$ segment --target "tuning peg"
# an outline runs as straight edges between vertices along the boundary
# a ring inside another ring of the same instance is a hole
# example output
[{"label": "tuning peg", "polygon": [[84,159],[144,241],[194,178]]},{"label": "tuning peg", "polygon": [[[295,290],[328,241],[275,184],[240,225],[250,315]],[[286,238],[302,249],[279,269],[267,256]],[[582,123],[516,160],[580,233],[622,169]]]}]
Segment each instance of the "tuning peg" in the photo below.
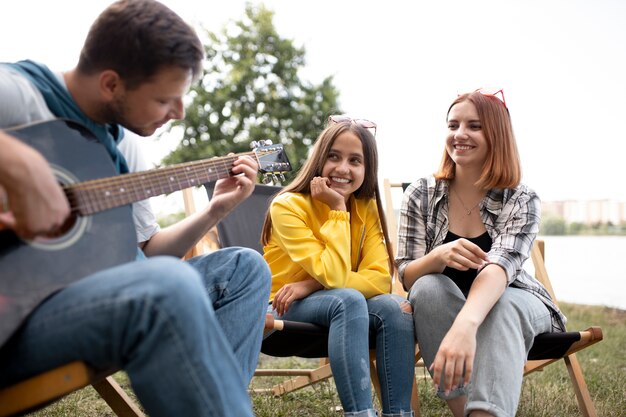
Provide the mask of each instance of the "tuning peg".
[{"label": "tuning peg", "polygon": [[272,182],[272,179],[269,174],[264,174],[262,179],[262,183],[267,185],[268,184]]},{"label": "tuning peg", "polygon": [[263,142],[264,146],[269,146],[273,144],[274,143],[270,140],[269,139],[261,141]]},{"label": "tuning peg", "polygon": [[258,148],[260,146],[261,146],[259,142],[255,141],[251,141],[250,143],[250,147],[253,149]]},{"label": "tuning peg", "polygon": [[281,183],[285,181],[285,177],[283,173],[281,172],[279,175],[280,181]]}]

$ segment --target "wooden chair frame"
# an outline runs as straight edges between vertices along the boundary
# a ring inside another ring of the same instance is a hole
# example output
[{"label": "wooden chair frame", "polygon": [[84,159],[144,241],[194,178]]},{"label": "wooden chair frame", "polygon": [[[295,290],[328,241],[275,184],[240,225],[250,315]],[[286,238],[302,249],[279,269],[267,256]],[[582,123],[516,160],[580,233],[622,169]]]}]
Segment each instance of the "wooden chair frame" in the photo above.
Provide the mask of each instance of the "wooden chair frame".
[{"label": "wooden chair frame", "polygon": [[[312,369],[269,369],[258,368],[255,372],[254,376],[292,376],[295,377],[274,385],[270,390],[260,390],[255,392],[268,393],[278,396],[303,388],[332,377],[332,372],[327,356],[320,359],[320,367]],[[376,363],[376,354],[375,349],[370,349],[369,357],[370,367],[370,378],[379,401],[382,401],[381,396],[380,382],[378,378]],[[287,322],[276,319],[269,313],[266,319],[266,331],[271,330],[282,330]],[[417,390],[417,386],[414,379],[412,389],[411,406],[415,413],[416,417],[420,417],[419,408],[419,398]],[[419,351],[416,355],[416,360],[419,360]]]},{"label": "wooden chair frame", "polygon": [[[581,412],[584,417],[598,417],[590,395],[579,363],[575,353],[602,340],[603,336],[601,327],[591,327],[579,332],[580,338],[577,342],[573,343],[562,357],[556,358],[527,361],[524,368],[524,376],[542,369],[552,363],[563,360],[568,371],[571,383]],[[541,240],[536,240],[531,250],[531,257],[535,271],[535,277],[547,289],[556,304],[556,298],[545,265],[545,242]],[[392,188],[402,187],[403,183],[393,183],[388,179],[384,179],[384,193],[387,224],[390,231],[394,252],[397,250],[397,232],[398,228],[393,203]]]},{"label": "wooden chair frame", "polygon": [[[596,417],[597,415],[593,401],[590,396],[580,364],[574,353],[603,340],[602,328],[594,326],[580,332],[581,337],[579,341],[573,344],[562,358],[538,360],[528,361],[524,368],[524,375],[543,370],[543,368],[552,363],[563,360],[568,371],[571,383],[575,393],[580,411],[584,417]],[[531,256],[535,271],[535,277],[541,282],[551,295],[554,302],[556,303],[556,298],[544,262],[545,246],[545,242],[541,240],[536,240],[531,251]]]},{"label": "wooden chair frame", "polygon": [[40,374],[10,386],[0,389],[0,417],[16,416],[31,412],[44,407],[68,394],[91,384],[98,393],[118,417],[143,417],[144,413],[140,409],[112,377],[112,372],[96,373],[83,362],[77,361]]}]

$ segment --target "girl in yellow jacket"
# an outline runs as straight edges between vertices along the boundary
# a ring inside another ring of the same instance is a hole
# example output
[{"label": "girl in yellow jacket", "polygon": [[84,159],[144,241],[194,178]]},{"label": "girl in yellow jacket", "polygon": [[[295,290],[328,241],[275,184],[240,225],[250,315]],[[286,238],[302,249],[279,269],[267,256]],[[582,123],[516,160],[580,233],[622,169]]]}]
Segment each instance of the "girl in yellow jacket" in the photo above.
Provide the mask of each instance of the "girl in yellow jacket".
[{"label": "girl in yellow jacket", "polygon": [[378,177],[378,157],[374,137],[368,129],[375,129],[375,123],[361,119],[355,120],[344,116],[330,116],[328,127],[318,137],[311,156],[292,183],[284,188],[274,199],[267,214],[263,232],[264,256],[272,272],[272,289],[270,297],[275,315],[288,320],[315,323],[329,328],[329,359],[345,416],[375,416],[369,381],[369,339],[375,340],[378,374],[381,386],[383,416],[411,416],[410,403],[414,363],[414,334],[410,305],[401,297],[390,294],[393,267],[392,254],[379,196]]}]

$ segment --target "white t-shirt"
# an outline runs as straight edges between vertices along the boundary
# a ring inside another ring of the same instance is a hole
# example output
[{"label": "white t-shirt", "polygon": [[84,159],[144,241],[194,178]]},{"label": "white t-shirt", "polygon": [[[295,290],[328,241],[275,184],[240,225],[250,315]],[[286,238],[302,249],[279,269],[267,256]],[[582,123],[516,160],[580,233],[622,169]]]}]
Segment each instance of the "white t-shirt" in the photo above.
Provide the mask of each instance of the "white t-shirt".
[{"label": "white t-shirt", "polygon": [[[0,111],[0,129],[12,127],[39,121],[54,119],[55,117],[49,110],[41,93],[32,83],[20,74],[0,65]],[[144,200],[133,204],[133,216],[138,242],[145,242],[160,230],[154,214],[151,207],[150,200]],[[125,158],[131,172],[143,171],[150,168],[145,160],[139,142],[140,136],[124,129],[124,138],[118,146]],[[64,78],[60,72],[55,74],[61,83],[65,86]]]},{"label": "white t-shirt", "polygon": [[[144,242],[148,240],[160,230],[149,199],[133,203],[133,214],[138,242]],[[131,172],[137,172],[147,170],[152,168],[145,159],[145,156],[141,149],[141,143],[142,137],[124,128],[124,137],[118,145],[118,147],[124,156]]]}]

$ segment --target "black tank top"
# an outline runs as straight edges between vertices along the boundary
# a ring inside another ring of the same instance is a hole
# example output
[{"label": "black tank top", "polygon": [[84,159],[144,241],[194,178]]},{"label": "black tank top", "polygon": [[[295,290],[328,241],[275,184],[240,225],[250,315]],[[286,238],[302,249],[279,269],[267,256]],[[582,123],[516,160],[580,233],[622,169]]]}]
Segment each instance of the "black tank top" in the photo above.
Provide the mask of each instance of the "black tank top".
[{"label": "black tank top", "polygon": [[[477,274],[477,269],[470,269],[466,271],[463,271],[448,267],[446,267],[442,273],[447,276],[456,284],[466,297],[467,297],[470,288]],[[464,238],[480,247],[483,251],[487,252],[491,249],[492,241],[487,231],[480,236],[472,238]],[[443,243],[451,242],[462,237],[448,231]]]}]

